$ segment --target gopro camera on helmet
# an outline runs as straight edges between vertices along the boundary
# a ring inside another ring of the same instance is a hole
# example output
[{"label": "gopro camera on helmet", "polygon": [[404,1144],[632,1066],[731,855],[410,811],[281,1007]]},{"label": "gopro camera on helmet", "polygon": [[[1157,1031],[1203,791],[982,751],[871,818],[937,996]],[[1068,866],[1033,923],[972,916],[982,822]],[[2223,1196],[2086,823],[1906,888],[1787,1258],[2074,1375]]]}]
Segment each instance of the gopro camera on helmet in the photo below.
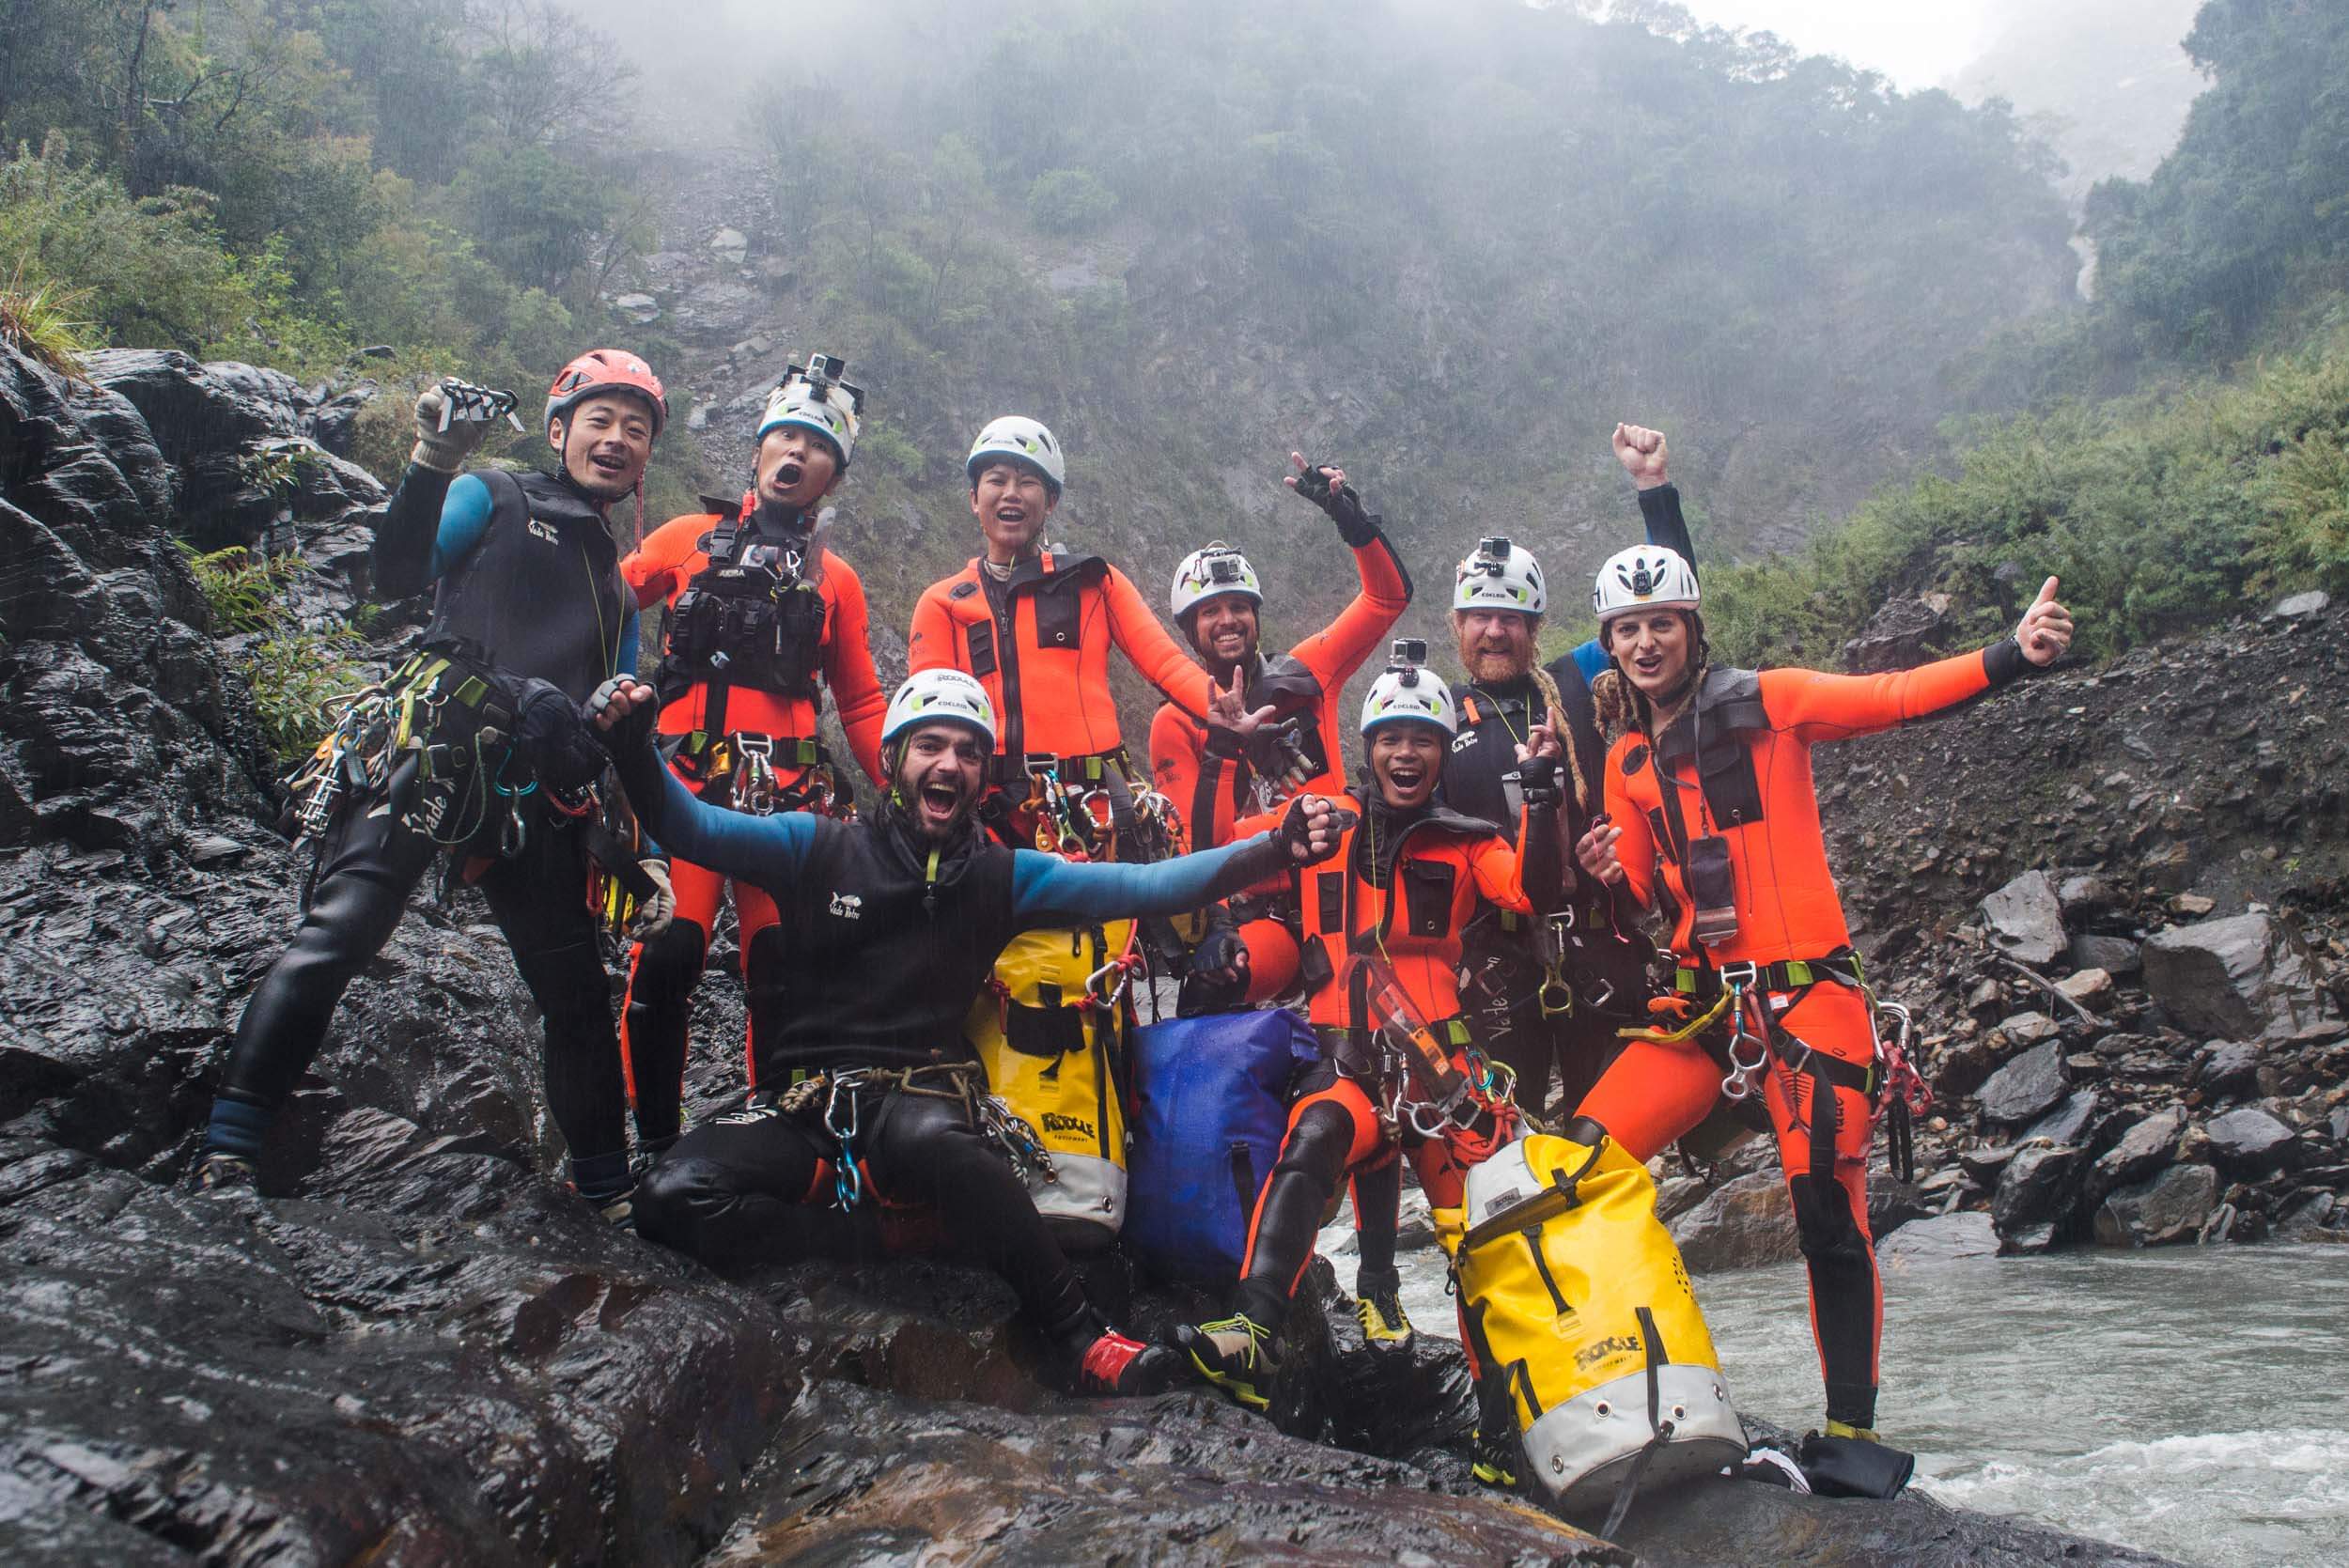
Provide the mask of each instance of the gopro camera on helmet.
[{"label": "gopro camera on helmet", "polygon": [[835,388],[848,398],[851,410],[861,412],[865,395],[863,389],[845,380],[846,360],[839,357],[821,353],[811,353],[805,365],[788,365],[779,385],[786,386],[795,380],[805,380],[813,397],[819,401],[827,401]]},{"label": "gopro camera on helmet", "polygon": [[1428,644],[1423,638],[1396,638],[1391,643],[1390,668],[1415,676],[1419,667],[1425,663],[1428,652]]},{"label": "gopro camera on helmet", "polygon": [[1205,563],[1209,582],[1215,583],[1236,583],[1242,581],[1242,564],[1238,557],[1231,554],[1210,556]]}]

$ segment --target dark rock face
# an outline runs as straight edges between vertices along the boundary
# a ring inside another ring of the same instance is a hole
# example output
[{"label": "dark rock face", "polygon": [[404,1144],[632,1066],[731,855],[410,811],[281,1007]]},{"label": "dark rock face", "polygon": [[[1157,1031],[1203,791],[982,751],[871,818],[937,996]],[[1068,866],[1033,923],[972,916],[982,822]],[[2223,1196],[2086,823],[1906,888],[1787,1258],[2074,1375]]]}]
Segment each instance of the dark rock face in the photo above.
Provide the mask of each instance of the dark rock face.
[{"label": "dark rock face", "polygon": [[2067,1086],[2062,1042],[2050,1039],[2009,1062],[1983,1084],[1977,1095],[1985,1118],[2003,1125],[2026,1124],[2050,1111],[2063,1098]]},{"label": "dark rock face", "polygon": [[2058,1240],[2069,1222],[2076,1197],[2076,1177],[2086,1161],[2085,1152],[2076,1147],[2061,1145],[2024,1148],[2005,1166],[1991,1210],[1993,1224],[2002,1238],[2014,1240],[2041,1226],[2053,1226]]},{"label": "dark rock face", "polygon": [[2228,1169],[2256,1174],[2288,1163],[2295,1155],[2294,1129],[2266,1111],[2247,1107],[2214,1118],[2203,1128],[2215,1158]]}]

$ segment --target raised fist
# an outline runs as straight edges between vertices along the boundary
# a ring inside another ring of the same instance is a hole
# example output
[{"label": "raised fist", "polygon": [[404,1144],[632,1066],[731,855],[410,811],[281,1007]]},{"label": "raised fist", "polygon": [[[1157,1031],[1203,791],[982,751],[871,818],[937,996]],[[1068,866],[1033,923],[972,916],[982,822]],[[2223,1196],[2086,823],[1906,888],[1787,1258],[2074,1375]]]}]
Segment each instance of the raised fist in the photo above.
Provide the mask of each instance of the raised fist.
[{"label": "raised fist", "polygon": [[1619,422],[1611,438],[1614,454],[1640,489],[1654,488],[1668,482],[1668,455],[1666,440],[1662,432]]}]

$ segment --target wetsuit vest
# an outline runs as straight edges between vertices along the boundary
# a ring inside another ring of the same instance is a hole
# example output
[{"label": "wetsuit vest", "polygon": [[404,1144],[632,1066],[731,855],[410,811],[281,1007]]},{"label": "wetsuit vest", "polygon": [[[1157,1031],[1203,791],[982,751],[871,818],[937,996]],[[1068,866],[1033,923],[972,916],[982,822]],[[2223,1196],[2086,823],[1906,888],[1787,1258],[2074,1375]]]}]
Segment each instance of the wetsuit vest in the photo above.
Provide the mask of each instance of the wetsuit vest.
[{"label": "wetsuit vest", "polygon": [[853,826],[820,819],[793,898],[777,900],[781,941],[775,972],[786,1004],[753,1075],[760,1084],[784,1084],[794,1068],[922,1065],[936,1061],[973,1061],[962,1027],[972,998],[980,993],[1000,953],[1019,928],[1014,913],[1014,853],[972,831],[942,857],[935,889],[926,881],[927,854],[886,808]]},{"label": "wetsuit vest", "polygon": [[[1462,934],[1481,896],[1525,910],[1519,860],[1495,826],[1432,805],[1399,824],[1385,807],[1363,813],[1359,792],[1338,796],[1335,802],[1362,815],[1346,833],[1336,857],[1293,874],[1301,917],[1310,1018],[1316,1026],[1355,1029],[1372,1028],[1359,985],[1350,982],[1355,956],[1384,957],[1426,1022],[1451,1018],[1461,1011],[1455,985]],[[1252,833],[1274,820],[1269,817],[1241,824],[1238,831]]]},{"label": "wetsuit vest", "polygon": [[619,555],[600,510],[568,481],[539,473],[477,470],[493,501],[490,518],[479,541],[454,571],[439,580],[427,643],[455,646],[508,676],[546,678],[580,703],[615,672],[629,602],[617,567]]}]

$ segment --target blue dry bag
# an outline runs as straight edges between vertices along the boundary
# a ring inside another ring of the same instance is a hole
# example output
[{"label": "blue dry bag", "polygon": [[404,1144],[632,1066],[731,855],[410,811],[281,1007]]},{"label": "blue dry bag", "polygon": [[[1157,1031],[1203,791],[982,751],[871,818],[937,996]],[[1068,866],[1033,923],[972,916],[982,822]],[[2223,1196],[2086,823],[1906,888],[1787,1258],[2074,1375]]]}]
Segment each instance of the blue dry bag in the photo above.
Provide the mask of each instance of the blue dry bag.
[{"label": "blue dry bag", "polygon": [[1288,1087],[1299,1066],[1319,1059],[1315,1038],[1303,1019],[1283,1008],[1161,1021],[1140,1028],[1133,1035],[1131,1060],[1138,1107],[1130,1129],[1128,1207],[1121,1239],[1150,1270],[1164,1279],[1228,1282],[1237,1276],[1257,1192],[1275,1161],[1286,1123]]}]

